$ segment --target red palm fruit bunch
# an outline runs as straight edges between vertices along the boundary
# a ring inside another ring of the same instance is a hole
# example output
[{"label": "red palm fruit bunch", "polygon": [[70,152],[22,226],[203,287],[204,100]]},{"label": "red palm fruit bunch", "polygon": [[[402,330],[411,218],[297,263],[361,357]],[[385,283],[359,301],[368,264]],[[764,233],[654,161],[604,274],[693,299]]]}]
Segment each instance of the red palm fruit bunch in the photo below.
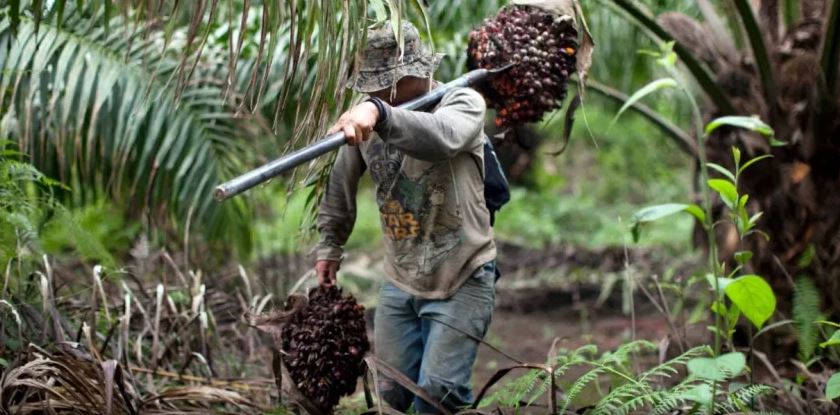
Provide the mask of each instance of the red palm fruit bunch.
[{"label": "red palm fruit bunch", "polygon": [[497,110],[496,125],[502,127],[522,123],[539,121],[543,115],[560,107],[566,95],[568,78],[576,70],[576,54],[578,47],[578,34],[574,20],[567,16],[559,16],[539,7],[518,5],[504,7],[494,18],[487,19],[469,35],[468,65],[470,69],[492,69],[514,64],[513,68],[495,77],[480,88],[486,99]]},{"label": "red palm fruit bunch", "polygon": [[355,391],[358,378],[364,374],[363,357],[370,347],[367,335],[364,314],[364,307],[350,295],[344,296],[340,287],[316,287],[310,291],[308,304],[298,312],[283,326],[281,334],[282,348],[287,354],[284,360],[290,376],[300,392],[325,412],[330,412],[342,396],[349,395]]}]

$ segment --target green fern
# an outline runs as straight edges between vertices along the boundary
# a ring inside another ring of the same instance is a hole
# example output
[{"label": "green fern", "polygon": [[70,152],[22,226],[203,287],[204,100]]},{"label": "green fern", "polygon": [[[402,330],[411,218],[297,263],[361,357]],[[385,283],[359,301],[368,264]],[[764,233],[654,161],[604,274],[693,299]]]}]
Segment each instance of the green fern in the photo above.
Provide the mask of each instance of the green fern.
[{"label": "green fern", "polygon": [[594,414],[630,413],[642,407],[654,407],[665,401],[677,403],[683,402],[680,396],[689,388],[682,384],[670,390],[656,390],[653,381],[662,378],[668,378],[679,373],[679,367],[684,367],[689,360],[698,357],[712,355],[709,346],[700,346],[691,349],[673,359],[662,363],[638,375],[636,381],[626,383],[614,389],[597,404]]},{"label": "green fern", "polygon": [[678,373],[677,366],[686,366],[689,360],[699,357],[704,357],[711,356],[713,353],[712,349],[706,345],[691,348],[683,354],[650,369],[640,375],[640,381],[645,382],[650,381],[650,379],[658,377],[669,377]]},{"label": "green fern", "polygon": [[720,402],[716,408],[716,412],[726,413],[739,412],[749,412],[755,405],[756,399],[773,393],[777,390],[771,386],[760,384],[751,384],[743,387],[729,393],[725,402]]},{"label": "green fern", "polygon": [[[585,345],[576,349],[569,354],[559,354],[555,358],[553,362],[549,362],[554,368],[554,377],[556,383],[571,367],[582,365],[586,363],[597,354],[597,346],[593,345]],[[544,377],[543,381],[539,386],[538,390],[527,403],[532,404],[538,397],[546,394],[551,386],[550,378]]]},{"label": "green fern", "polygon": [[690,390],[696,386],[695,378],[688,377],[672,388],[664,393],[656,404],[652,406],[651,415],[664,415],[672,412],[676,409],[686,404],[688,400],[686,394]]},{"label": "green fern", "polygon": [[[584,366],[587,370],[571,383],[562,399],[560,413],[565,413],[588,387],[599,384],[609,378],[615,381],[610,392],[598,399],[593,408],[585,413],[592,415],[614,415],[644,413],[663,415],[678,411],[692,414],[709,407],[709,402],[697,403],[697,393],[691,391],[701,388],[709,392],[717,390],[714,400],[715,413],[725,414],[748,411],[759,397],[772,393],[775,389],[769,386],[752,384],[728,393],[726,383],[718,383],[715,388],[710,381],[688,375],[669,388],[667,380],[676,377],[691,359],[712,356],[712,351],[707,345],[695,347],[674,358],[639,373],[629,370],[630,362],[640,353],[650,352],[658,348],[648,341],[635,341],[623,345],[614,351],[605,352],[596,358],[597,347],[589,345],[558,355],[548,362],[554,369],[556,381],[571,368]],[[488,398],[482,401],[482,407],[495,403],[514,408],[531,405],[534,401],[550,392],[550,379],[544,371],[534,370],[514,379]]]},{"label": "green fern", "polygon": [[520,403],[526,400],[530,396],[535,400],[540,395],[532,392],[537,383],[540,379],[545,377],[545,372],[540,370],[533,369],[528,371],[527,373],[512,381],[507,383],[504,387],[482,400],[481,405],[482,407],[491,405],[495,403],[504,406],[516,408],[520,407]]},{"label": "green fern", "polygon": [[[533,370],[507,383],[501,388],[480,402],[482,407],[496,403],[518,409],[524,401],[528,406],[547,393],[550,387],[551,380],[544,371]],[[596,356],[597,346],[589,344],[580,347],[568,353],[559,353],[555,358],[546,362],[553,367],[555,379],[561,377],[572,367],[584,364]]]},{"label": "green fern", "polygon": [[596,365],[593,369],[587,372],[578,378],[567,391],[560,413],[565,413],[570,404],[576,399],[585,388],[593,382],[598,380],[599,377],[607,371],[605,366]]},{"label": "green fern", "polygon": [[818,329],[814,322],[821,319],[821,308],[819,292],[810,278],[806,276],[801,276],[797,278],[793,299],[793,319],[798,333],[799,353],[799,359],[803,361],[808,361],[813,355],[818,342]]}]

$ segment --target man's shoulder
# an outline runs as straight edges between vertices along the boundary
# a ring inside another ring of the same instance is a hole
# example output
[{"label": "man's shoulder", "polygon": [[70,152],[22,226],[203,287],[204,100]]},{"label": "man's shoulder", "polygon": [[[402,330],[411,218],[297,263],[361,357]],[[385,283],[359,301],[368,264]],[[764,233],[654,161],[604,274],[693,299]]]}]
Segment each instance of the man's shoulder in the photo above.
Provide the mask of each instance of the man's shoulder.
[{"label": "man's shoulder", "polygon": [[474,89],[467,87],[457,87],[443,96],[442,104],[447,105],[451,105],[457,103],[462,103],[477,107],[484,108],[486,106],[484,98],[481,94]]}]

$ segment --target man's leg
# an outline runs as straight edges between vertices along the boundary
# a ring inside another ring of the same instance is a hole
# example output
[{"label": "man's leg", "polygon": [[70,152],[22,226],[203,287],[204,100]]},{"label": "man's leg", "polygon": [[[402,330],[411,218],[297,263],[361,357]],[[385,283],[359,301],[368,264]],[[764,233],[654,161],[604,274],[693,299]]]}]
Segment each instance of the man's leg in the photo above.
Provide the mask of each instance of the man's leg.
[{"label": "man's leg", "polygon": [[[418,378],[423,350],[421,323],[414,308],[413,297],[386,281],[380,290],[379,301],[375,311],[374,332],[374,351],[377,356],[416,382]],[[380,376],[379,387],[382,399],[397,410],[404,411],[411,405],[413,394],[392,380],[384,376]]]},{"label": "man's leg", "polygon": [[[424,347],[422,363],[420,368],[419,385],[434,398],[442,402],[444,406],[451,410],[470,405],[473,400],[471,378],[473,365],[477,354],[478,342],[465,333],[482,339],[490,323],[495,299],[495,263],[491,262],[479,268],[471,278],[448,300],[421,301],[419,309],[423,327]],[[415,398],[415,405],[419,413],[435,413],[434,409],[421,399]]]}]

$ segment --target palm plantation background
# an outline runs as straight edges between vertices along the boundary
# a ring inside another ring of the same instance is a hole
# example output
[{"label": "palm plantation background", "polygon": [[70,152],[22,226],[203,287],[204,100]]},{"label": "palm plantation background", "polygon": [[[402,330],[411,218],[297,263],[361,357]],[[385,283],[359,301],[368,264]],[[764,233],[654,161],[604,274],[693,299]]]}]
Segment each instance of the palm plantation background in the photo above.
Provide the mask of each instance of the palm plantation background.
[{"label": "palm plantation background", "polygon": [[[126,413],[185,410],[284,411],[270,368],[270,341],[243,321],[244,312],[279,307],[287,294],[305,285],[312,237],[311,218],[329,168],[329,156],[224,204],[212,201],[212,189],[219,183],[320,137],[339,113],[357,99],[343,88],[367,26],[388,17],[411,19],[446,57],[435,77],[449,81],[465,71],[468,31],[508,3],[502,0],[402,1],[56,1],[0,2],[0,265],[2,269],[0,351],[0,409],[36,413],[49,396],[56,408]],[[550,376],[539,370],[495,384],[484,405],[512,408],[530,400],[549,406],[555,394],[561,407],[612,413],[674,408],[715,408],[721,412],[768,409],[789,413],[831,413],[839,389],[836,323],[840,294],[837,241],[838,167],[840,40],[840,1],[745,0],[580,1],[597,48],[568,149],[559,155],[565,121],[562,111],[507,135],[497,147],[514,184],[512,201],[499,213],[496,227],[502,270],[499,310],[487,342],[522,360],[545,362],[558,369]],[[690,215],[647,226],[638,244],[629,232],[636,211],[647,205],[701,199],[699,156],[731,171],[733,145],[748,159],[768,154],[774,156],[755,165],[736,183],[750,212],[764,212],[757,228],[767,236],[742,237],[720,197],[709,214],[720,223],[712,249],[723,260],[745,250],[753,253],[746,269],[769,280],[779,307],[764,329],[743,324],[724,335],[732,351],[748,349],[749,375],[730,373],[708,384],[689,363],[691,359],[728,356],[709,347],[714,293],[706,295],[704,258],[711,245]],[[379,221],[369,183],[359,196],[360,213],[340,282],[372,307],[380,274]],[[728,127],[716,129],[700,144],[694,139],[708,121],[728,115],[757,116],[774,129],[778,147],[757,131]],[[698,101],[702,120],[694,119],[691,102],[678,89],[660,89],[635,102],[627,115],[615,116],[632,93],[656,80],[673,75]],[[509,361],[491,350],[482,350],[476,374],[480,382]],[[678,63],[676,76],[656,60],[671,40]],[[345,403],[347,412],[363,412],[362,393]],[[556,380],[566,393],[551,392],[548,380]],[[614,353],[592,350],[587,342]]]}]

